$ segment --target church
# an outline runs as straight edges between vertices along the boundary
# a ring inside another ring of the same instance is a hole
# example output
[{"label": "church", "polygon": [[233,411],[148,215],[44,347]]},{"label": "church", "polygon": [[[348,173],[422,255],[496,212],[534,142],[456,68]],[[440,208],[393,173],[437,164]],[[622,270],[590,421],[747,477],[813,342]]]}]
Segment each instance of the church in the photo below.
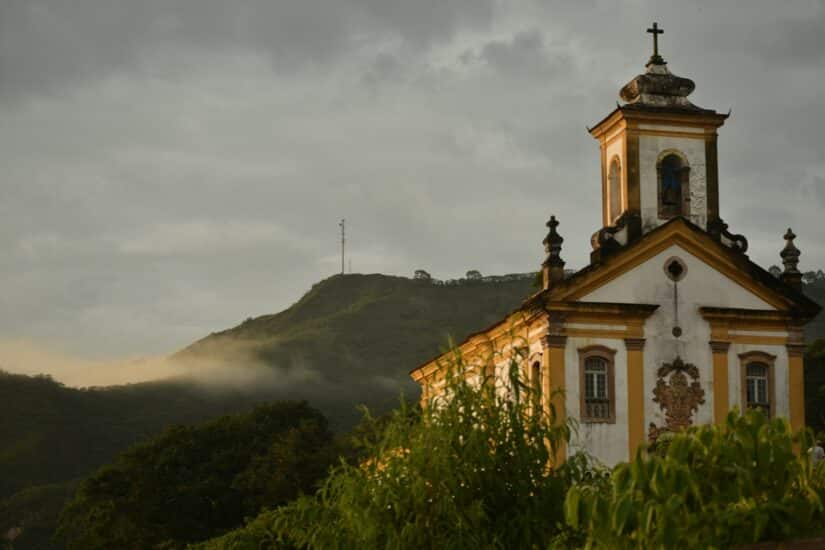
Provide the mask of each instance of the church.
[{"label": "church", "polygon": [[[692,80],[674,75],[658,52],[658,24],[652,26],[654,50],[643,73],[630,80],[619,92],[621,103],[588,131],[600,145],[603,226],[592,235],[589,265],[574,273],[565,272],[560,221],[551,216],[544,242],[546,257],[541,268],[542,288],[499,323],[466,339],[458,348],[467,365],[485,363],[487,371],[503,388],[507,367],[505,360],[483,363],[491,351],[513,346],[512,334],[518,334],[526,352],[525,378],[539,393],[546,409],[552,404],[558,415],[576,427],[562,457],[583,449],[608,466],[631,459],[640,445],[653,442],[664,433],[697,424],[722,423],[731,409],[761,408],[770,417],[786,417],[795,431],[804,426],[803,328],[821,309],[803,294],[796,237],[790,229],[777,241],[784,270],[780,274],[770,273],[749,259],[747,238],[731,231],[720,215],[717,145],[718,131],[730,116],[696,106],[687,99],[696,86]],[[414,369],[410,375],[422,387],[422,404],[437,396],[448,360],[446,353]]]}]

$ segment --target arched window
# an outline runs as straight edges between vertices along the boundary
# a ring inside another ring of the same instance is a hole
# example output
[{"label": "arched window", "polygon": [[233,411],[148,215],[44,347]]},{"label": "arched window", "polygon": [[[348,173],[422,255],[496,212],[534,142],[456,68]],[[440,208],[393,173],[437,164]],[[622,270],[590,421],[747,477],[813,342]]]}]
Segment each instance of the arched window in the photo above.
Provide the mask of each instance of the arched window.
[{"label": "arched window", "polygon": [[665,219],[688,214],[686,204],[689,193],[689,167],[683,158],[675,153],[668,153],[657,164],[658,184],[659,217]]},{"label": "arched window", "polygon": [[609,202],[609,223],[613,224],[617,218],[621,215],[622,211],[621,182],[621,166],[618,157],[614,157],[610,165],[608,176]]},{"label": "arched window", "polygon": [[580,364],[580,390],[581,402],[580,421],[587,423],[615,423],[614,365],[615,351],[603,346],[591,346],[579,350]]},{"label": "arched window", "polygon": [[740,355],[740,361],[742,392],[742,409],[759,408],[769,417],[773,417],[775,412],[774,381],[773,373],[775,356],[766,353],[753,351]]}]

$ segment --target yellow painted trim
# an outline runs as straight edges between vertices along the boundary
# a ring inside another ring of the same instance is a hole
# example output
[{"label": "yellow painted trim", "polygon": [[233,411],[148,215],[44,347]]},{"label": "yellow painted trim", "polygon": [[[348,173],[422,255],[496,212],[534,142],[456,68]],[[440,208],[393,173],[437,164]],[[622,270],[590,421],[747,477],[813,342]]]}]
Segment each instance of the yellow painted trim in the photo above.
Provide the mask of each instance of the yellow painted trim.
[{"label": "yellow painted trim", "polygon": [[684,132],[668,130],[637,129],[636,129],[635,132],[641,136],[666,137],[687,138],[705,141],[710,139],[714,136],[712,134],[695,132]]},{"label": "yellow painted trim", "polygon": [[706,133],[716,134],[716,129],[723,125],[727,116],[718,114],[703,114],[653,113],[626,111],[617,108],[605,118],[588,131],[596,139],[604,140],[605,135],[609,134],[617,125],[622,125],[628,130],[638,131],[638,124],[655,124],[671,126],[679,126],[705,129]]},{"label": "yellow painted trim", "polygon": [[600,150],[601,170],[600,169],[602,184],[602,202],[603,224],[605,226],[609,225],[608,219],[609,215],[607,207],[608,186],[607,179],[607,163],[606,159],[608,144],[603,141],[601,144]]},{"label": "yellow painted trim", "polygon": [[[775,318],[766,319],[759,317],[748,317],[746,313],[734,316],[724,316],[702,315],[709,324],[711,329],[711,340],[726,341],[739,344],[762,345],[785,345],[789,343],[791,338],[787,319],[778,311]],[[731,330],[742,331],[765,331],[769,332],[788,331],[789,335],[783,336],[751,334],[740,334],[732,333]]]},{"label": "yellow painted trim", "polygon": [[[521,337],[526,342],[530,343],[529,326],[536,316],[529,316],[520,310],[509,315],[506,319],[482,333],[476,333],[455,348],[469,364],[475,358],[482,357],[492,359],[493,353],[505,350],[510,342],[510,336]],[[435,358],[410,372],[411,378],[420,384],[441,369],[441,363],[454,352],[450,351]]]},{"label": "yellow painted trim", "polygon": [[803,360],[803,356],[789,354],[788,360],[789,392],[790,424],[791,428],[794,432],[803,428],[805,424],[804,393]]},{"label": "yellow painted trim", "polygon": [[621,139],[625,137],[625,127],[626,126],[622,125],[610,135],[605,137],[604,142],[605,148],[606,148],[613,144],[616,140]]},{"label": "yellow painted trim", "polygon": [[788,337],[782,336],[768,336],[732,334],[728,333],[727,341],[740,344],[765,345],[786,345],[788,342]]},{"label": "yellow painted trim", "polygon": [[713,387],[714,419],[716,424],[720,425],[724,424],[727,415],[730,409],[729,396],[729,376],[728,351],[720,352],[713,351]]},{"label": "yellow painted trim", "polygon": [[545,414],[549,416],[550,408],[550,398],[552,387],[552,383],[550,373],[550,357],[549,348],[545,348],[541,358],[542,366],[542,372],[545,374],[542,378],[542,404]]},{"label": "yellow painted trim", "polygon": [[[562,425],[566,420],[565,393],[566,389],[565,376],[565,348],[559,347],[546,347],[545,354],[548,358],[549,366],[550,390],[548,394],[551,398],[555,409],[557,422]],[[566,459],[566,445],[563,441],[557,450],[555,460],[555,465],[560,466]]]},{"label": "yellow painted trim", "polygon": [[627,354],[627,365],[628,433],[629,461],[634,458],[637,448],[645,442],[644,395],[644,353],[642,349],[636,350],[628,349]]},{"label": "yellow painted trim", "polygon": [[789,309],[789,303],[768,289],[758,285],[736,265],[728,259],[712,251],[715,247],[710,247],[707,242],[700,241],[690,228],[678,220],[666,228],[655,238],[631,248],[629,254],[619,256],[606,264],[607,269],[596,270],[590,277],[586,277],[577,284],[568,289],[563,288],[560,296],[553,296],[554,300],[565,301],[576,301],[600,287],[605,285],[673,245],[680,246],[693,255],[774,307],[781,309]]},{"label": "yellow painted trim", "polygon": [[626,330],[603,330],[579,328],[565,328],[564,332],[566,336],[572,337],[589,338],[623,339],[630,336]]}]

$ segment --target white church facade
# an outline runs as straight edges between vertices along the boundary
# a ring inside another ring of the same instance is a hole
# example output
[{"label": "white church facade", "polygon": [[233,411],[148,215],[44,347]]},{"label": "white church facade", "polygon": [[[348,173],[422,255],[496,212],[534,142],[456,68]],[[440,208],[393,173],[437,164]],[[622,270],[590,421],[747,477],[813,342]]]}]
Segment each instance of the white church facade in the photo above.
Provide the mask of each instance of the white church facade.
[{"label": "white church facade", "polygon": [[[500,323],[471,336],[458,347],[469,364],[488,356],[490,350],[513,346],[512,334],[519,334],[528,348],[526,375],[548,405],[578,426],[565,453],[584,449],[607,465],[630,459],[640,445],[690,425],[723,422],[731,408],[761,408],[771,416],[787,418],[794,430],[804,426],[803,328],[821,309],[801,293],[800,253],[789,228],[781,254],[785,270],[777,277],[749,260],[746,238],[730,232],[720,216],[716,134],[729,116],[695,106],[687,99],[695,84],[670,72],[654,41],[654,52],[645,70],[621,89],[622,103],[589,131],[600,144],[603,226],[591,238],[590,264],[577,272],[565,274],[559,222],[552,216],[544,243],[547,256],[542,266],[543,287]],[[439,391],[445,362],[441,356],[415,369],[410,375],[422,386],[422,403]],[[506,379],[506,361],[486,367],[496,379]],[[654,40],[660,31],[654,23]]]}]

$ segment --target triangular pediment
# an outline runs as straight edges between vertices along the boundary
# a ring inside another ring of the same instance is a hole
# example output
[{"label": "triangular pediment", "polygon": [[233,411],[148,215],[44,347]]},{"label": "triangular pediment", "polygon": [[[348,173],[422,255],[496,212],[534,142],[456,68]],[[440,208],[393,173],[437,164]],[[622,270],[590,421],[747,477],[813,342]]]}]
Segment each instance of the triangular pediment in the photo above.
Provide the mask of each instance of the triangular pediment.
[{"label": "triangular pediment", "polygon": [[[656,272],[640,268],[649,262],[656,262],[656,269],[661,269],[662,255],[669,252],[680,251],[702,264],[700,276],[710,281],[722,278],[732,284],[721,285],[725,294],[719,298],[731,307],[815,312],[818,306],[749,260],[745,254],[734,251],[716,241],[702,229],[681,218],[677,218],[645,235],[637,241],[600,262],[583,269],[550,290],[550,298],[555,301],[576,301],[605,300],[607,287],[620,287],[621,280],[636,277],[640,285],[645,283],[641,279]],[[618,290],[617,300],[626,299]]]}]

